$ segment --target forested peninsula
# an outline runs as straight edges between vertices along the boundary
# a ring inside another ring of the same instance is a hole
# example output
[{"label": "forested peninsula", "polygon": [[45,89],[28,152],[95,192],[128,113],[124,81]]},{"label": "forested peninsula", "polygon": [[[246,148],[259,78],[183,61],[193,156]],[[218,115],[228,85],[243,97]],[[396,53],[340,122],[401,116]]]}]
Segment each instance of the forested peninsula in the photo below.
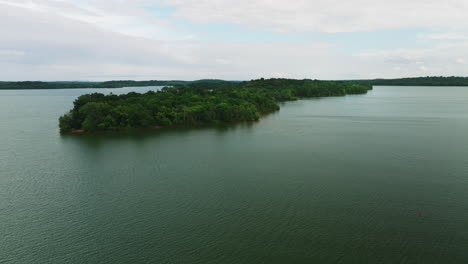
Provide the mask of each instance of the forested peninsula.
[{"label": "forested peninsula", "polygon": [[97,93],[82,95],[75,100],[73,109],[59,118],[59,126],[61,133],[80,132],[112,131],[138,128],[163,127],[181,125],[214,124],[227,122],[258,120],[261,116],[280,109],[279,102],[295,100],[302,98],[336,96],[343,96],[349,94],[363,94],[372,88],[371,86],[349,82],[322,81],[314,80],[270,79],[266,80],[262,79],[243,82],[202,81],[173,85],[156,92],[152,91],[142,94],[133,92],[123,95],[105,95]]}]

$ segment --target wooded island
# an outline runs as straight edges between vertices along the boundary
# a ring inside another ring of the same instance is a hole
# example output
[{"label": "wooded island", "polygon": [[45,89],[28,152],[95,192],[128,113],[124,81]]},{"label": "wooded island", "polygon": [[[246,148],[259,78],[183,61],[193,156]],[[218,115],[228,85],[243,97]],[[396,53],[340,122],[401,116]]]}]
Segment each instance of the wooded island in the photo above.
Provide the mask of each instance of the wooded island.
[{"label": "wooded island", "polygon": [[279,110],[279,102],[295,100],[302,98],[336,96],[343,96],[349,94],[362,94],[373,88],[367,85],[345,82],[323,81],[314,80],[270,79],[266,80],[262,79],[243,82],[209,81],[201,81],[167,87],[157,92],[152,91],[142,94],[133,92],[123,95],[105,95],[97,93],[82,95],[75,100],[73,109],[59,118],[59,126],[62,133],[77,131],[87,132],[106,131],[113,131],[133,128],[162,127],[176,125],[189,125],[258,120],[262,115]]}]

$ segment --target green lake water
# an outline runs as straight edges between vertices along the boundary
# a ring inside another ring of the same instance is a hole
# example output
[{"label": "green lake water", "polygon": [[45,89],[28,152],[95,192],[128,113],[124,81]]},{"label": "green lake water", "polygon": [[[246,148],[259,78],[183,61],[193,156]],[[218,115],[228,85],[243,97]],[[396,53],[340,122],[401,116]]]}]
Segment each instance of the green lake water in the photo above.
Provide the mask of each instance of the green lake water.
[{"label": "green lake water", "polygon": [[133,90],[142,91],[155,88],[130,88],[111,90],[82,90],[0,91],[0,263],[240,263],[468,263],[468,87],[375,87],[369,94],[295,101],[282,104],[281,110],[253,123],[103,134],[59,136],[57,118],[71,108],[73,100],[81,94],[95,91],[121,93]]}]

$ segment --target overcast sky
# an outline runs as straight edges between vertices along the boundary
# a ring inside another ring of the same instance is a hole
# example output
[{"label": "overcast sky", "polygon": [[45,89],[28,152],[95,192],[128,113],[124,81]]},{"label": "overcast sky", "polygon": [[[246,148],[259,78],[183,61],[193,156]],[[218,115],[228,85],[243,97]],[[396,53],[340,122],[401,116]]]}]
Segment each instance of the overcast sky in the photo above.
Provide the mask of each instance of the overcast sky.
[{"label": "overcast sky", "polygon": [[468,0],[208,0],[0,0],[0,81],[29,80],[50,80],[173,79],[188,80],[206,78],[242,80],[266,77],[333,79],[347,79],[441,75],[468,76]]}]

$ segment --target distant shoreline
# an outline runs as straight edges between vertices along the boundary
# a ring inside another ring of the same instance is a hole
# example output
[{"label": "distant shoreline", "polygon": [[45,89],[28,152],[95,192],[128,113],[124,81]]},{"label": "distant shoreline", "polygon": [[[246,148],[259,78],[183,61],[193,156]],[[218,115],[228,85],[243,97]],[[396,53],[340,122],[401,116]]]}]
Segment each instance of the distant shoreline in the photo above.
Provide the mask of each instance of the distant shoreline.
[{"label": "distant shoreline", "polygon": [[[143,81],[123,80],[99,82],[68,82],[64,81],[52,82],[30,81],[14,82],[0,82],[0,90],[36,90],[75,89],[106,89],[130,87],[168,86],[183,85],[195,85],[203,83],[206,87],[206,83],[214,85],[215,83],[218,88],[222,84],[228,85],[229,84],[245,82],[246,81],[230,81],[215,79],[203,79],[201,80],[190,81],[172,80],[153,80]],[[435,76],[431,77],[420,77],[408,78],[386,79],[372,79],[350,80],[332,80],[335,82],[342,82],[353,83],[371,86],[468,86],[468,77],[458,77],[452,76],[450,77]],[[312,80],[310,79],[302,79],[305,80]]]},{"label": "distant shoreline", "polygon": [[0,82],[0,90],[39,90],[44,89],[44,90],[67,89],[101,89],[99,88],[108,89],[116,88],[135,87],[164,86],[183,85],[188,83],[185,81],[133,81],[130,80],[126,81],[118,81],[96,82],[42,82],[36,81],[14,82]]},{"label": "distant shoreline", "polygon": [[240,81],[228,81],[213,79],[203,79],[201,80],[191,81],[169,80],[156,80],[142,81],[124,80],[100,82],[45,82],[35,81],[13,82],[0,82],[0,90],[38,90],[42,89],[46,90],[57,89],[110,89],[116,88],[137,87],[166,86],[187,85],[197,86],[197,84],[210,85],[216,85],[216,88],[225,84],[233,85],[232,84],[240,83]]}]

